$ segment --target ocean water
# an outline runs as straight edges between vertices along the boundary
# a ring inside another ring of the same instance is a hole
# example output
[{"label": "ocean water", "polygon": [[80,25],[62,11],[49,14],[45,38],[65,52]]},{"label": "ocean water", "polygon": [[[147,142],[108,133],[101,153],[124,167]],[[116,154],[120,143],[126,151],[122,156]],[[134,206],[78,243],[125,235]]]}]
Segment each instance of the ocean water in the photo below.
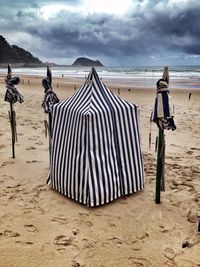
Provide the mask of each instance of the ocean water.
[{"label": "ocean water", "polygon": [[[125,85],[133,83],[138,83],[139,86],[155,86],[156,81],[162,77],[163,69],[165,67],[146,66],[141,67],[97,67],[96,70],[100,78],[106,81],[121,83],[120,85]],[[170,79],[177,87],[181,87],[182,81],[189,83],[190,88],[191,87],[200,89],[199,85],[194,83],[200,81],[200,66],[169,66],[169,73]],[[85,79],[89,73],[91,67],[79,67],[59,66],[55,66],[51,68],[52,72],[52,77],[61,77],[65,78],[70,77],[81,79]],[[45,77],[46,75],[46,67],[41,67],[37,68],[12,68],[13,76],[17,76],[29,75]],[[7,74],[7,68],[0,68],[0,75]]]}]

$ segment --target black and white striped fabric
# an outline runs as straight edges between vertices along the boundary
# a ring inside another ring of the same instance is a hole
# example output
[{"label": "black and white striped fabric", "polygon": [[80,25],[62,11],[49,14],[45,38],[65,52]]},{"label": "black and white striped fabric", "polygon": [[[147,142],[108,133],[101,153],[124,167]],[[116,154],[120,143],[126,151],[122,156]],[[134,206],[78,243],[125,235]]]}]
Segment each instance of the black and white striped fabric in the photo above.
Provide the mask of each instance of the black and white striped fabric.
[{"label": "black and white striped fabric", "polygon": [[57,96],[53,90],[51,86],[51,84],[48,78],[46,78],[42,80],[42,84],[45,90],[44,89],[45,95],[44,99],[42,103],[42,107],[44,108],[44,112],[47,113],[51,113],[52,109],[52,108],[54,104],[59,102],[59,100]]},{"label": "black and white striped fabric", "polygon": [[4,100],[7,102],[15,103],[17,102],[21,103],[24,102],[24,98],[19,92],[15,86],[16,85],[20,83],[20,78],[18,77],[14,77],[10,79],[9,79],[6,86],[6,91]]},{"label": "black and white striped fabric", "polygon": [[108,203],[121,196],[128,195],[143,189],[144,185],[144,178],[143,163],[140,144],[140,134],[138,122],[138,107],[123,100],[114,95],[103,83],[99,78],[93,67],[84,85],[70,98],[53,106],[52,127],[53,131],[52,138],[51,161],[50,174],[48,178],[48,182],[55,190],[72,199],[92,207]]},{"label": "black and white striped fabric", "polygon": [[159,79],[157,83],[157,95],[155,99],[154,110],[153,109],[152,119],[157,125],[159,128],[164,129],[171,130],[169,129],[175,130],[176,128],[174,121],[174,106],[171,102],[171,98],[170,93],[168,86],[168,83],[162,79]]}]

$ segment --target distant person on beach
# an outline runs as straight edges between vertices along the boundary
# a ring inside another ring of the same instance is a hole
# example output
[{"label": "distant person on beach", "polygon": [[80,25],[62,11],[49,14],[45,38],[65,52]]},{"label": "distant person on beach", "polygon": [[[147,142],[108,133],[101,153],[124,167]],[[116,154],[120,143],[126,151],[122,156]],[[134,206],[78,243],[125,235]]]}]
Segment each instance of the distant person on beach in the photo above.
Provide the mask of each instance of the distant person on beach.
[{"label": "distant person on beach", "polygon": [[190,91],[188,99],[190,100],[192,93]]}]

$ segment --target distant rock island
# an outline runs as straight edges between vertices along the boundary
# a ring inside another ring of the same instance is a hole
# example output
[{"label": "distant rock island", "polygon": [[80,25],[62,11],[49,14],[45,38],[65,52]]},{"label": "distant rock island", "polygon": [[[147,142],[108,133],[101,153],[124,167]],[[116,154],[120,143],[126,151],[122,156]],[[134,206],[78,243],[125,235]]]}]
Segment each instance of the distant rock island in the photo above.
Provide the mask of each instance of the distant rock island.
[{"label": "distant rock island", "polygon": [[77,58],[71,66],[74,67],[92,66],[97,67],[104,67],[104,65],[98,60],[92,60],[88,58],[82,57],[78,57],[80,58]]},{"label": "distant rock island", "polygon": [[43,66],[44,64],[36,57],[35,57],[29,52],[15,45],[10,45],[2,35],[0,35],[0,66],[4,66],[11,63],[13,65],[21,67],[26,67]]}]

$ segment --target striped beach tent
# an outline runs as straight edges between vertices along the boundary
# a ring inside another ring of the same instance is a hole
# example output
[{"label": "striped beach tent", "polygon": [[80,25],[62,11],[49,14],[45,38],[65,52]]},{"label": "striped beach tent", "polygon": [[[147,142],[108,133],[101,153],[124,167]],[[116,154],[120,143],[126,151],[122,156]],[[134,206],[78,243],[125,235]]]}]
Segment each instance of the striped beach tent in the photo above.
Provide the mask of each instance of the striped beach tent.
[{"label": "striped beach tent", "polygon": [[143,164],[140,143],[140,134],[138,122],[138,107],[119,98],[110,91],[99,78],[96,70],[92,68],[85,82],[73,96],[53,106],[52,123],[51,166],[47,183],[62,194],[74,200],[92,207],[98,206],[107,203],[122,196],[128,195],[143,189],[144,185],[144,177]]}]

